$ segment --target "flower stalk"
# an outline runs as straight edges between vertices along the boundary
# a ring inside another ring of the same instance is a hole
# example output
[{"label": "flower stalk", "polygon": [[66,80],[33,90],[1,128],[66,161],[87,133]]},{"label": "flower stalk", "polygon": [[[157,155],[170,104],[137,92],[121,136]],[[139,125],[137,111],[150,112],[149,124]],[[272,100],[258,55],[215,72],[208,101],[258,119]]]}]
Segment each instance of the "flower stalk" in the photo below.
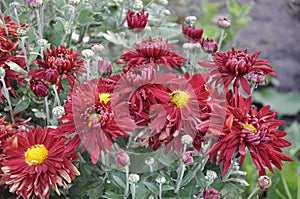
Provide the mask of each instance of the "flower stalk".
[{"label": "flower stalk", "polygon": [[61,104],[57,90],[56,86],[54,83],[52,86],[55,96],[56,101],[58,106],[61,106]]},{"label": "flower stalk", "polygon": [[220,51],[223,40],[225,39],[224,34],[225,33],[224,29],[221,29],[220,31],[220,35],[218,45],[218,51]]},{"label": "flower stalk", "polygon": [[70,18],[68,22],[67,28],[61,42],[61,44],[64,44],[66,37],[67,33],[70,32],[70,39],[72,36],[73,31],[71,30],[71,26],[75,18],[76,14],[76,7],[74,6],[73,5]]},{"label": "flower stalk", "polygon": [[129,166],[127,165],[125,165],[125,173],[126,177],[125,181],[126,179],[126,184],[124,196],[123,198],[126,199],[128,197],[129,187]]},{"label": "flower stalk", "polygon": [[[183,161],[181,161],[179,169],[179,175],[178,173],[177,183],[175,188],[174,193],[178,194],[179,192],[180,186],[182,182],[185,170],[185,165]],[[187,145],[188,144],[184,144],[183,147],[182,154],[186,151]]]},{"label": "flower stalk", "polygon": [[50,119],[50,114],[48,100],[48,96],[45,96],[44,101],[45,101],[46,115],[46,124],[49,125]]},{"label": "flower stalk", "polygon": [[259,194],[260,190],[261,189],[257,186],[256,185],[250,194],[247,198],[248,199],[254,198],[252,197],[256,195]]}]

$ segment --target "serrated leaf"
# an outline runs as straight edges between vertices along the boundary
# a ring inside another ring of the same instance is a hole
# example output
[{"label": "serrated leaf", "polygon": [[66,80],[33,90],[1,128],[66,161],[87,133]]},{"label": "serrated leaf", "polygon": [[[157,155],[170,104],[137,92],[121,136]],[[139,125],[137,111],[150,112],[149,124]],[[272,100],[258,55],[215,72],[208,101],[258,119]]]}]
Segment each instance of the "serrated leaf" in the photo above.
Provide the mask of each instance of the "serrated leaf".
[{"label": "serrated leaf", "polygon": [[23,100],[19,101],[15,108],[14,109],[13,113],[14,115],[28,108],[29,104],[30,104],[30,100],[28,99]]},{"label": "serrated leaf", "polygon": [[149,190],[157,195],[159,194],[159,190],[157,186],[152,183],[144,181],[143,184],[144,182],[144,184]]},{"label": "serrated leaf", "polygon": [[270,88],[267,88],[262,90],[262,92],[254,92],[253,96],[253,100],[264,105],[269,105],[271,106],[271,110],[273,110],[277,111],[279,115],[291,115],[289,116],[296,115],[300,110],[300,102],[299,104],[300,98],[300,94],[295,92],[285,93],[281,93],[275,90]]}]

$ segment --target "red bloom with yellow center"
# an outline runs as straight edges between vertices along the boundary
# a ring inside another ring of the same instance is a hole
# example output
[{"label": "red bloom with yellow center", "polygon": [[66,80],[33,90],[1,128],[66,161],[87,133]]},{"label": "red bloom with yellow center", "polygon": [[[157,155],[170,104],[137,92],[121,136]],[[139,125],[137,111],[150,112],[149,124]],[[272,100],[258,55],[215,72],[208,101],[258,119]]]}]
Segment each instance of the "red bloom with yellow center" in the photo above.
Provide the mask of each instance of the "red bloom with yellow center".
[{"label": "red bloom with yellow center", "polygon": [[6,147],[4,151],[5,155],[1,168],[4,174],[5,182],[9,187],[9,191],[17,194],[19,197],[28,198],[36,196],[40,198],[49,198],[50,194],[50,187],[59,194],[60,194],[58,186],[68,187],[67,183],[71,183],[74,178],[80,174],[76,167],[72,163],[78,156],[74,153],[80,143],[75,140],[69,141],[64,136],[56,137],[49,134],[49,129],[42,129],[40,126],[28,132],[14,135],[9,146]]},{"label": "red bloom with yellow center", "polygon": [[117,105],[112,108],[111,103],[112,99],[111,95],[115,78],[113,77],[107,80],[99,79],[97,85],[97,80],[86,81],[84,84],[80,83],[74,86],[72,93],[65,107],[66,109],[66,113],[60,120],[66,121],[51,133],[56,135],[77,133],[83,142],[83,151],[89,149],[91,158],[93,163],[97,162],[101,151],[106,152],[111,150],[112,140],[120,136],[129,136],[129,132],[134,131],[135,127],[133,122],[125,113],[123,104]]},{"label": "red bloom with yellow center", "polygon": [[219,152],[217,163],[219,165],[222,161],[222,176],[224,177],[228,168],[230,167],[233,156],[240,157],[240,164],[243,163],[246,153],[246,148],[248,148],[253,162],[257,168],[261,176],[266,174],[265,168],[267,167],[273,174],[274,172],[272,164],[281,170],[282,166],[282,161],[291,161],[293,159],[283,154],[281,148],[287,147],[291,145],[291,143],[284,139],[287,133],[278,130],[279,126],[285,122],[283,121],[274,119],[278,113],[269,111],[270,106],[265,106],[259,111],[254,107],[251,106],[251,97],[246,99],[239,97],[236,104],[233,99],[229,102],[231,106],[228,107],[228,111],[224,129],[218,140],[207,153],[210,157],[210,160],[213,161]]},{"label": "red bloom with yellow center", "polygon": [[127,67],[132,68],[138,65],[149,64],[154,64],[163,65],[169,69],[170,70],[172,70],[172,67],[177,68],[183,65],[183,61],[188,60],[185,58],[181,57],[181,56],[178,52],[173,50],[175,46],[168,43],[168,40],[164,41],[160,38],[156,39],[152,39],[150,36],[147,40],[144,40],[140,43],[135,43],[134,46],[134,50],[127,48],[127,52],[120,56],[121,60],[125,63]]},{"label": "red bloom with yellow center", "polygon": [[182,149],[181,136],[184,134],[180,131],[183,129],[184,133],[190,135],[194,139],[198,130],[198,125],[201,121],[200,117],[205,114],[209,106],[210,100],[210,93],[204,80],[200,74],[196,73],[192,78],[187,73],[184,78],[178,78],[170,80],[166,84],[171,91],[169,94],[169,99],[168,103],[153,106],[150,115],[152,121],[149,127],[149,130],[137,140],[142,142],[142,145],[147,145],[155,150],[159,149],[161,145],[165,144],[167,153],[172,148],[178,151]]},{"label": "red bloom with yellow center", "polygon": [[211,62],[200,62],[199,64],[209,69],[209,74],[213,77],[212,81],[216,81],[215,82],[220,85],[224,85],[225,93],[232,82],[233,84],[233,89],[236,95],[238,95],[238,90],[240,85],[244,91],[249,95],[251,91],[249,83],[246,79],[247,74],[251,72],[256,72],[265,75],[269,75],[276,76],[275,72],[267,60],[258,60],[258,56],[261,54],[260,50],[252,55],[248,54],[248,50],[237,50],[233,48],[226,53],[224,52],[218,52],[213,55],[215,60]]},{"label": "red bloom with yellow center", "polygon": [[73,86],[75,81],[75,74],[80,74],[83,70],[83,65],[84,61],[78,59],[81,53],[74,52],[73,49],[67,50],[66,47],[61,45],[58,49],[53,46],[52,45],[52,49],[47,49],[47,54],[43,51],[44,61],[40,60],[36,60],[35,63],[42,68],[31,70],[28,75],[36,79],[44,80],[51,84],[57,84],[58,90],[63,89],[61,82],[63,79],[67,79],[70,85]]}]

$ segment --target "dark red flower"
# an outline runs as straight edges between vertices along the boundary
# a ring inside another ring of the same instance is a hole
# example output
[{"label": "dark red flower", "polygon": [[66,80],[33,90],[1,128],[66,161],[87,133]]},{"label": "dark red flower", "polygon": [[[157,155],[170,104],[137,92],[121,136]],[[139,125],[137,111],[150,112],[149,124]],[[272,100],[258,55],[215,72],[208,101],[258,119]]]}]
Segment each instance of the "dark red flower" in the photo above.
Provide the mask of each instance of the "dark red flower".
[{"label": "dark red flower", "polygon": [[201,41],[201,45],[203,50],[208,53],[215,53],[218,49],[218,44],[215,40],[207,38],[208,39],[202,39]]},{"label": "dark red flower", "polygon": [[203,33],[203,29],[201,28],[197,28],[190,26],[192,25],[185,27],[182,25],[182,31],[185,37],[191,42],[200,42],[202,38]]},{"label": "dark red flower", "polygon": [[60,118],[60,121],[66,121],[51,133],[56,135],[67,134],[71,134],[75,132],[77,133],[83,142],[83,151],[90,147],[90,153],[93,164],[97,162],[101,151],[106,152],[111,150],[112,140],[120,136],[129,136],[129,132],[134,132],[135,126],[132,120],[126,116],[124,109],[125,107],[122,103],[113,107],[111,105],[112,97],[111,95],[113,87],[111,84],[114,80],[112,78],[108,80],[104,80],[100,78],[98,81],[98,86],[96,80],[87,81],[84,83],[79,83],[73,87],[71,98],[67,102],[65,115]]},{"label": "dark red flower", "polygon": [[217,163],[218,164],[222,163],[222,177],[224,177],[228,168],[229,168],[233,157],[240,157],[240,164],[243,163],[246,153],[246,148],[248,148],[253,162],[258,169],[260,175],[266,175],[265,166],[274,174],[274,171],[271,164],[272,164],[281,170],[282,166],[282,161],[291,161],[293,159],[283,154],[281,148],[283,148],[291,145],[292,144],[283,138],[287,133],[278,130],[279,126],[285,122],[283,121],[274,119],[278,113],[269,111],[270,106],[265,106],[258,112],[256,107],[252,107],[251,102],[251,97],[245,99],[240,96],[238,100],[232,99],[228,108],[228,113],[225,122],[225,126],[218,140],[207,153],[210,157],[210,160],[213,161],[219,152]]},{"label": "dark red flower", "polygon": [[130,30],[131,29],[132,29],[138,32],[143,31],[147,23],[148,19],[148,13],[145,13],[143,8],[142,11],[137,13],[133,12],[130,10],[128,10],[127,15],[127,24]]},{"label": "dark red flower", "polygon": [[40,198],[49,198],[51,188],[59,194],[58,186],[68,187],[67,183],[71,183],[74,178],[80,174],[76,167],[72,163],[78,156],[74,153],[80,142],[69,141],[64,136],[56,137],[49,134],[49,129],[44,129],[38,127],[22,134],[16,134],[12,137],[9,145],[4,149],[5,157],[3,161],[1,170],[3,171],[4,175],[5,184],[9,186],[11,192],[16,193],[18,197],[29,198],[36,196]]},{"label": "dark red flower", "polygon": [[150,65],[145,65],[131,70],[126,72],[120,79],[117,84],[114,90],[114,94],[115,98],[118,102],[128,102],[129,114],[138,126],[144,126],[148,124],[150,120],[149,113],[150,109],[152,105],[163,104],[168,103],[170,98],[169,94],[170,90],[166,87],[165,82],[167,80],[173,79],[177,77],[177,75],[169,73],[170,74],[158,74],[158,70],[156,66]]},{"label": "dark red flower", "polygon": [[[18,25],[13,22],[9,16],[5,16],[4,19],[5,27],[1,22],[0,27],[0,35],[8,37],[10,37],[10,36],[16,39],[20,38],[19,37],[18,34],[18,29],[19,29]],[[27,26],[25,24],[21,23],[20,22],[21,28],[26,29],[27,29]],[[2,22],[2,17],[0,14],[0,16]],[[7,30],[8,34],[7,36],[6,32]]]},{"label": "dark red flower", "polygon": [[121,60],[130,68],[133,68],[138,65],[149,64],[156,64],[163,65],[169,69],[170,70],[172,70],[172,66],[173,67],[177,68],[183,65],[183,61],[187,60],[187,58],[184,58],[179,55],[177,51],[173,51],[174,45],[168,44],[168,40],[164,41],[163,42],[161,38],[156,39],[152,39],[150,36],[147,40],[144,40],[140,43],[135,43],[134,46],[134,50],[127,48],[127,52],[120,56]]},{"label": "dark red flower", "polygon": [[[137,141],[142,141],[142,145],[147,145],[155,150],[159,149],[162,144],[166,145],[166,153],[172,148],[175,150],[180,151],[182,147],[181,139],[182,133],[187,134],[194,138],[198,130],[197,125],[201,122],[200,117],[205,114],[211,98],[209,90],[202,77],[198,72],[191,78],[187,73],[184,78],[178,78],[169,80],[165,79],[167,87],[172,91],[169,94],[169,102],[165,104],[160,104],[152,107],[150,114],[150,117],[152,121],[148,129]],[[180,130],[183,129],[183,132]]]},{"label": "dark red flower", "polygon": [[233,48],[226,53],[224,52],[218,52],[214,54],[215,60],[211,62],[200,62],[199,64],[205,67],[209,68],[209,74],[213,77],[212,81],[215,81],[218,85],[223,85],[226,93],[231,83],[233,83],[233,89],[236,95],[238,95],[238,90],[241,85],[243,89],[247,94],[250,94],[251,90],[248,82],[245,78],[248,73],[252,72],[256,72],[265,75],[269,75],[276,76],[275,72],[267,60],[259,60],[257,59],[261,52],[260,50],[252,55],[248,54],[247,50],[237,50]]},{"label": "dark red flower", "polygon": [[42,68],[31,70],[28,75],[37,79],[44,80],[52,84],[57,84],[58,90],[63,89],[61,81],[66,78],[72,87],[76,78],[75,75],[81,73],[83,70],[83,65],[84,61],[78,59],[81,53],[74,52],[73,49],[67,50],[66,47],[61,45],[58,49],[53,46],[52,45],[52,49],[47,49],[47,54],[43,51],[44,61],[40,60],[36,60],[35,63]]},{"label": "dark red flower", "polygon": [[218,199],[220,198],[220,194],[218,190],[211,188],[209,189],[205,189],[203,193],[203,199]]},{"label": "dark red flower", "polygon": [[30,82],[30,88],[35,95],[39,97],[45,97],[48,93],[49,89],[48,85],[47,85],[42,81],[37,79],[35,80],[36,79],[31,79]]}]

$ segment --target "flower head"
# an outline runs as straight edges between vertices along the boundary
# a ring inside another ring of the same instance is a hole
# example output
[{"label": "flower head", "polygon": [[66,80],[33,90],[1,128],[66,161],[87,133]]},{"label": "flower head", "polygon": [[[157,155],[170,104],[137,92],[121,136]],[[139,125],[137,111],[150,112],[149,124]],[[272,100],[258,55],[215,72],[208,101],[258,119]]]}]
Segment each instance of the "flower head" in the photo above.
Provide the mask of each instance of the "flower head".
[{"label": "flower head", "polygon": [[193,164],[194,162],[193,158],[194,152],[195,151],[185,151],[183,154],[183,162],[186,164]]},{"label": "flower head", "polygon": [[148,20],[148,13],[145,13],[144,10],[143,8],[142,11],[137,13],[132,12],[134,11],[128,10],[127,15],[127,24],[129,28],[129,29],[133,29],[135,31],[139,32],[143,30],[144,30]]},{"label": "flower head", "polygon": [[218,190],[211,188],[209,189],[205,189],[203,195],[203,199],[218,199],[220,198],[220,194]]},{"label": "flower head", "polygon": [[202,39],[201,41],[201,45],[203,50],[208,53],[215,53],[218,49],[218,44],[215,40],[211,39],[207,39],[209,38],[205,39]]},{"label": "flower head", "polygon": [[28,198],[36,196],[40,198],[49,198],[50,194],[50,187],[59,194],[58,185],[67,188],[67,183],[71,183],[74,178],[80,174],[76,167],[72,163],[78,156],[74,153],[80,142],[69,141],[64,137],[55,137],[49,134],[49,129],[42,129],[41,127],[37,127],[28,132],[21,134],[16,134],[12,139],[14,144],[10,144],[4,151],[6,155],[2,164],[2,168],[5,178],[5,182],[9,187],[10,192],[15,192],[19,197]]},{"label": "flower head", "polygon": [[66,47],[61,45],[60,47],[56,48],[53,45],[51,49],[47,49],[47,55],[44,51],[44,61],[40,60],[36,60],[35,63],[41,68],[32,70],[29,72],[29,76],[40,80],[44,80],[52,84],[57,84],[58,90],[63,89],[61,82],[61,80],[67,78],[68,82],[73,87],[75,79],[75,74],[81,73],[83,69],[83,60],[79,60],[80,53],[73,52],[73,49],[67,50]]},{"label": "flower head", "polygon": [[99,60],[98,63],[98,70],[99,74],[103,77],[107,77],[111,75],[112,71],[112,64],[110,62],[103,60]]},{"label": "flower head", "polygon": [[258,60],[258,56],[261,54],[260,50],[252,55],[248,54],[248,50],[237,50],[233,48],[226,53],[224,52],[218,52],[212,55],[216,58],[212,63],[208,62],[204,62],[198,63],[205,67],[209,68],[209,73],[213,78],[212,82],[213,80],[219,85],[223,83],[225,91],[227,91],[231,83],[233,83],[233,88],[237,96],[238,90],[240,85],[246,93],[250,94],[251,90],[249,84],[245,78],[251,71],[258,73],[262,75],[269,75],[276,76],[273,69],[267,60]]},{"label": "flower head", "polygon": [[210,157],[211,161],[213,161],[219,151],[220,153],[217,160],[217,164],[222,163],[222,177],[224,177],[228,168],[230,167],[233,156],[240,157],[240,164],[243,163],[246,153],[246,148],[248,148],[253,162],[257,168],[261,176],[266,174],[265,168],[267,167],[274,174],[274,170],[272,164],[281,170],[282,166],[282,161],[292,161],[292,158],[282,153],[282,148],[290,146],[292,144],[283,138],[287,133],[278,130],[279,126],[285,122],[275,119],[277,112],[269,112],[270,106],[266,106],[257,111],[257,108],[251,106],[251,97],[247,98],[239,97],[238,100],[232,100],[229,105],[225,122],[225,127],[218,140],[207,153]]},{"label": "flower head", "polygon": [[167,40],[165,41],[164,41],[160,38],[156,39],[152,39],[151,37],[146,40],[144,40],[140,43],[135,43],[134,46],[134,50],[126,48],[127,52],[122,55],[121,56],[121,60],[125,63],[127,67],[132,68],[136,67],[138,65],[149,64],[154,64],[163,65],[169,69],[170,70],[172,70],[172,66],[173,67],[177,68],[183,65],[183,61],[187,60],[188,59],[182,57],[175,51],[173,51],[174,45],[169,44]]},{"label": "flower head", "polygon": [[228,18],[221,18],[218,20],[218,24],[219,28],[224,29],[229,29],[231,25],[231,20]]},{"label": "flower head", "polygon": [[48,93],[49,89],[48,85],[46,85],[43,81],[39,80],[31,79],[30,82],[30,88],[31,90],[36,96],[41,97],[45,97]]},{"label": "flower head", "polygon": [[35,7],[33,8],[41,6],[43,4],[43,0],[28,0],[28,5],[31,7]]},{"label": "flower head", "polygon": [[190,25],[186,27],[182,26],[182,31],[185,37],[191,42],[200,42],[202,38],[203,33],[203,29],[201,28],[196,28]]}]

